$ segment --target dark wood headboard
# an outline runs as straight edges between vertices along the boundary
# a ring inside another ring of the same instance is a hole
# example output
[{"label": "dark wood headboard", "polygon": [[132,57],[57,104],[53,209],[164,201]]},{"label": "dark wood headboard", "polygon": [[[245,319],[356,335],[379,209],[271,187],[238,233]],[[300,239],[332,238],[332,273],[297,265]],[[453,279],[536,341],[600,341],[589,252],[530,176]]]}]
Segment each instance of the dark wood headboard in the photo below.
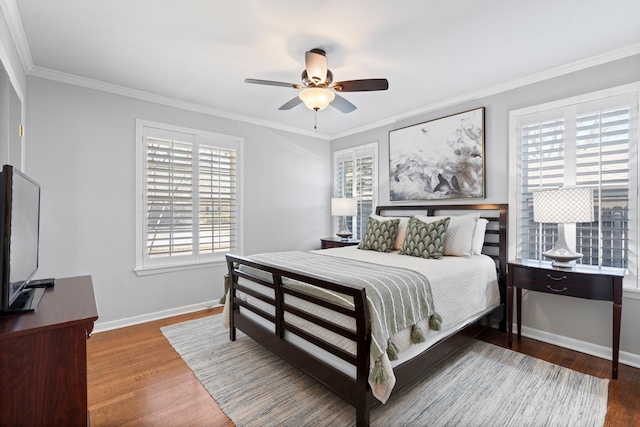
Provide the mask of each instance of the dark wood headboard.
[{"label": "dark wood headboard", "polygon": [[508,217],[508,204],[479,204],[447,205],[439,204],[437,205],[414,205],[380,206],[376,207],[376,214],[383,216],[407,216],[420,214],[432,216],[435,215],[461,215],[474,212],[479,212],[481,218],[485,218],[489,221],[485,235],[485,240],[483,248],[483,253],[493,258],[496,263],[501,288],[506,286],[507,243]]}]

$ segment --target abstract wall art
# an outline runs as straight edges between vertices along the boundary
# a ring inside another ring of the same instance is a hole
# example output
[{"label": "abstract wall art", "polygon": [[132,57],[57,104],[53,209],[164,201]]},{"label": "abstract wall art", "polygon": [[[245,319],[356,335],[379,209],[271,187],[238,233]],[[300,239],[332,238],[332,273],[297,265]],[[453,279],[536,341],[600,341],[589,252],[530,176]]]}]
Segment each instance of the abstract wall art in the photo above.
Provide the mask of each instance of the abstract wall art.
[{"label": "abstract wall art", "polygon": [[390,185],[390,201],[477,198],[485,198],[484,159],[484,107],[475,109],[395,130],[389,132]]}]

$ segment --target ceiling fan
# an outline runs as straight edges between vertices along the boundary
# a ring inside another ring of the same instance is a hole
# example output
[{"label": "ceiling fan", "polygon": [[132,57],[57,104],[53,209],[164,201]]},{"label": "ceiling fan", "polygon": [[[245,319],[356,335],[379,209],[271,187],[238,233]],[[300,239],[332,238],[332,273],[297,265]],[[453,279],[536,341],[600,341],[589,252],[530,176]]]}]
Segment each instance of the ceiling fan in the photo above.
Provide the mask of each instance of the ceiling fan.
[{"label": "ceiling fan", "polygon": [[309,108],[316,111],[322,110],[329,105],[344,113],[355,111],[356,106],[336,93],[387,90],[388,82],[385,78],[353,80],[337,82],[333,82],[333,74],[328,68],[325,51],[319,48],[315,48],[305,52],[305,62],[306,68],[302,71],[301,84],[255,79],[245,79],[246,83],[286,87],[297,89],[302,89],[298,96],[283,104],[278,110],[288,110],[303,102]]}]

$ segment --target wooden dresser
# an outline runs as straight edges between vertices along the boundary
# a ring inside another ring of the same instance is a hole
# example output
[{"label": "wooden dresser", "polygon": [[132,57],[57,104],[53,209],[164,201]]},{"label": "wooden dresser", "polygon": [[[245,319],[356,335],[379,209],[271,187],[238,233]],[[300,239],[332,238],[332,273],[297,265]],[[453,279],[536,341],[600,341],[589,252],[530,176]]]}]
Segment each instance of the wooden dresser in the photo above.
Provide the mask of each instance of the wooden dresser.
[{"label": "wooden dresser", "polygon": [[36,312],[0,317],[0,426],[87,426],[89,421],[87,398],[87,340],[98,317],[91,276],[57,279],[55,287],[47,289]]}]

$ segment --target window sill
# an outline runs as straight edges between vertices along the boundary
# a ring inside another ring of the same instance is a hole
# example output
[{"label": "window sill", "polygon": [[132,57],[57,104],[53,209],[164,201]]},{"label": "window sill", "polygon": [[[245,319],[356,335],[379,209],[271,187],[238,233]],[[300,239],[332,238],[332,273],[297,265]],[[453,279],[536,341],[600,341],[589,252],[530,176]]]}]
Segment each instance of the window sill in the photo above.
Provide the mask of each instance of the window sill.
[{"label": "window sill", "polygon": [[169,265],[161,265],[149,267],[138,267],[134,269],[137,276],[144,276],[158,274],[170,273],[174,272],[198,269],[207,268],[218,267],[226,264],[226,260],[223,258],[216,261],[211,261],[203,263],[191,264]]},{"label": "window sill", "polygon": [[623,291],[623,298],[633,299],[640,300],[640,289],[630,288],[624,288]]}]

